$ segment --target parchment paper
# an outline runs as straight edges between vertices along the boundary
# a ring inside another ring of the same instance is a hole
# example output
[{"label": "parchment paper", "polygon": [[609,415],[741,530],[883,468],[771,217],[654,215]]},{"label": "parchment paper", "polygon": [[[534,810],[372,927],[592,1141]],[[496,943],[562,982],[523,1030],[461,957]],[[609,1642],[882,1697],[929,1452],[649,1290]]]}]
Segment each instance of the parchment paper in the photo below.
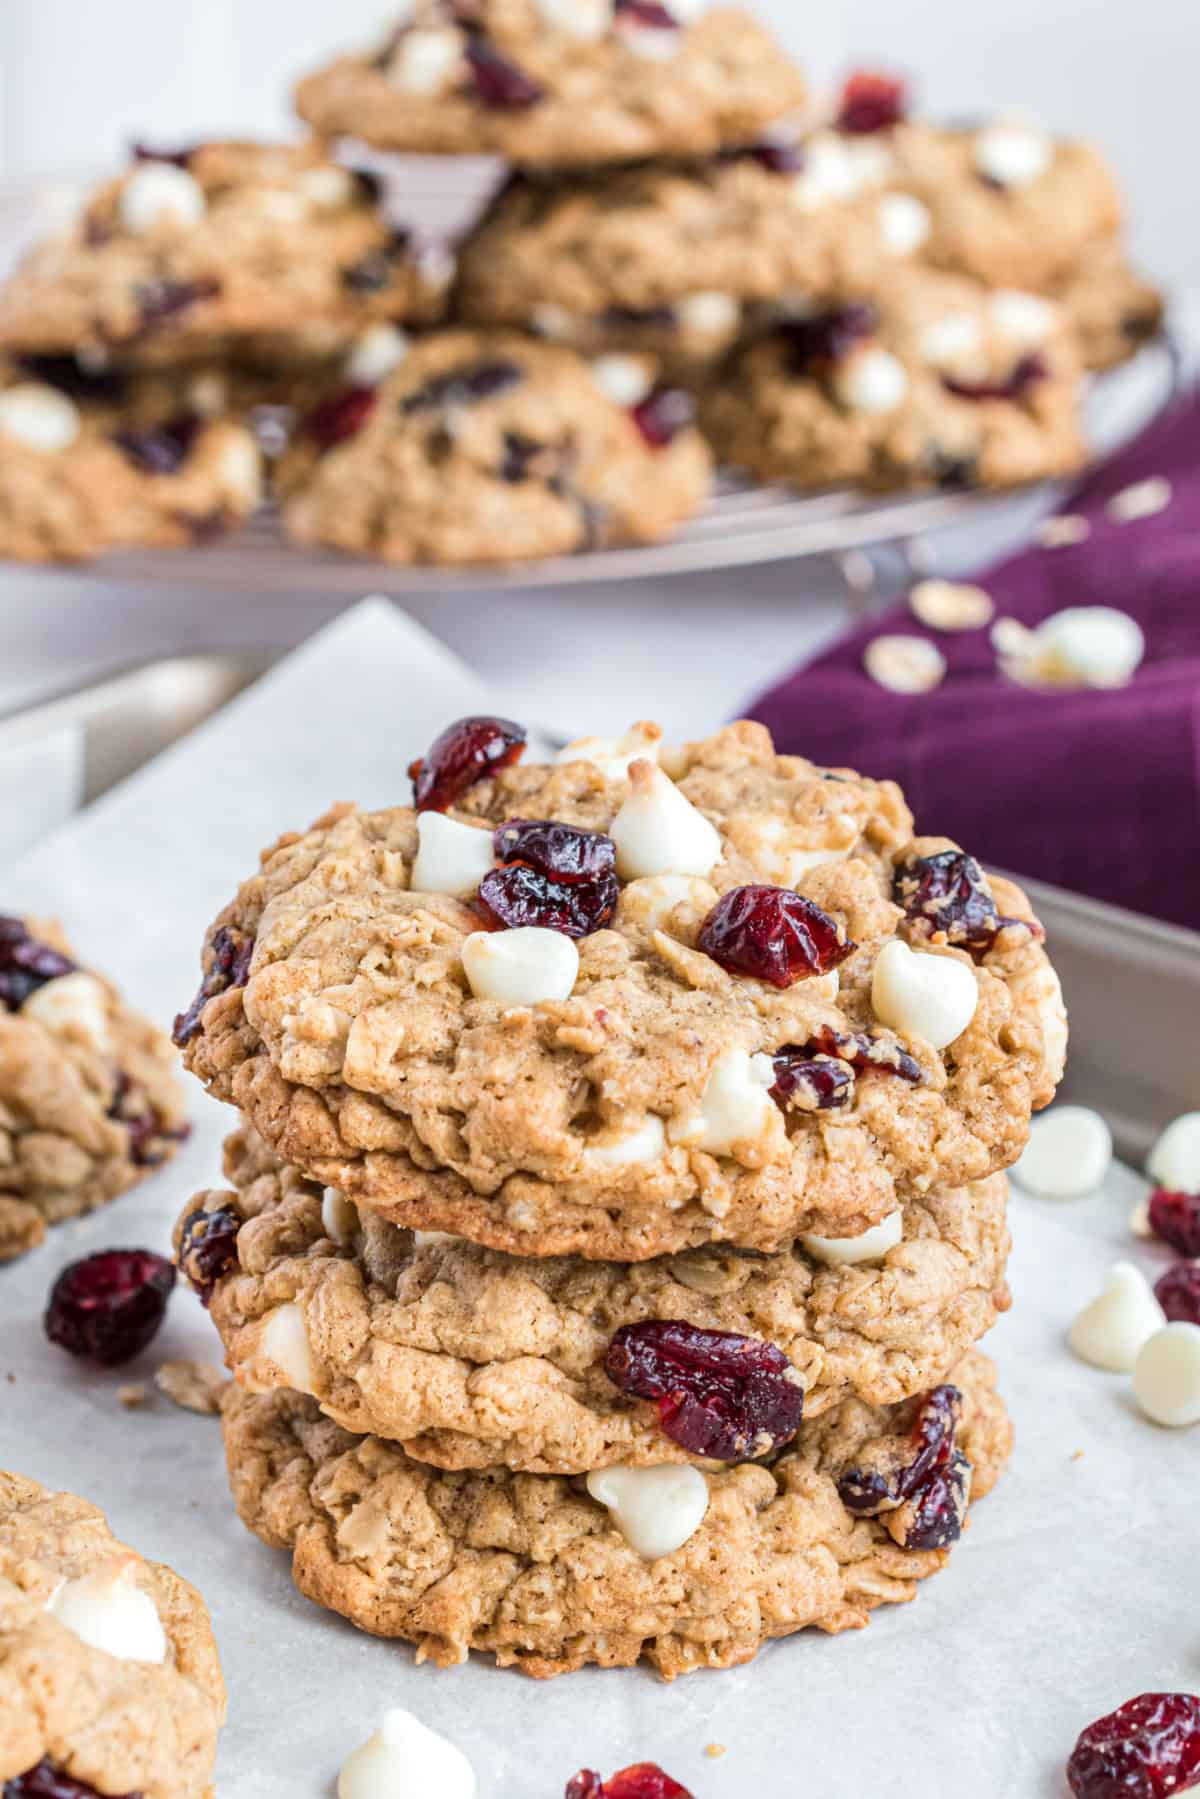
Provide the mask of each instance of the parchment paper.
[{"label": "parchment paper", "polygon": [[[879,1611],[867,1632],[830,1638],[813,1633],[772,1646],[750,1667],[663,1684],[650,1674],[589,1671],[542,1686],[480,1660],[449,1673],[415,1665],[409,1648],[371,1640],[298,1598],[286,1562],[243,1532],[227,1494],[216,1422],[177,1410],[161,1395],[137,1413],[120,1409],[115,1390],[175,1355],[220,1360],[215,1334],[190,1294],[177,1293],[165,1329],[140,1365],[93,1375],[42,1341],[39,1315],[52,1277],[66,1261],[103,1245],[167,1246],[171,1222],[192,1190],[219,1180],[219,1144],[232,1116],[192,1086],[193,1139],[170,1167],[115,1207],[53,1233],[42,1250],[0,1272],[0,1462],[101,1503],[118,1533],[193,1579],[210,1602],[232,1699],[217,1779],[220,1799],[329,1799],[339,1764],[389,1705],[404,1704],[465,1747],[478,1771],[480,1799],[560,1799],[568,1777],[584,1764],[608,1773],[635,1760],[656,1759],[702,1799],[942,1799],[1064,1795],[1063,1764],[1082,1726],[1145,1688],[1200,1687],[1196,1482],[1200,1433],[1158,1431],[1135,1412],[1127,1380],[1084,1369],[1064,1350],[1063,1330],[1118,1256],[1131,1256],[1155,1274],[1169,1256],[1129,1238],[1126,1219],[1143,1183],[1118,1168],[1103,1195],[1062,1206],[1014,1196],[1016,1307],[991,1338],[1019,1435],[1015,1462],[943,1572],[909,1606]],[[378,601],[348,614],[210,724],[5,873],[0,907],[61,915],[83,956],[112,971],[134,999],[166,1023],[195,988],[202,931],[266,843],[341,798],[382,805],[406,793],[405,766],[446,720],[466,710],[505,706],[415,627]]]}]

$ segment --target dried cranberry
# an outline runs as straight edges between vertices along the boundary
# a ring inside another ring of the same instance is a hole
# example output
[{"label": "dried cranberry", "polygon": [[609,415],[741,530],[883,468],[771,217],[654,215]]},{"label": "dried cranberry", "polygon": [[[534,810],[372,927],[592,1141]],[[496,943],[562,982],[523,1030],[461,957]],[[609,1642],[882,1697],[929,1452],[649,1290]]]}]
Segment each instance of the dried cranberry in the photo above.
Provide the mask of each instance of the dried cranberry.
[{"label": "dried cranberry", "polygon": [[920,1496],[935,1475],[946,1472],[955,1454],[955,1436],[961,1412],[962,1394],[953,1386],[943,1384],[914,1401],[915,1415],[910,1434],[880,1438],[865,1451],[860,1465],[844,1473],[838,1483],[839,1494],[846,1509],[859,1516],[878,1516]]},{"label": "dried cranberry", "polygon": [[216,297],[221,292],[221,283],[215,278],[184,282],[164,278],[148,282],[136,289],[142,328],[149,331],[203,300]]},{"label": "dried cranberry", "polygon": [[500,479],[510,484],[518,484],[532,478],[537,472],[536,465],[539,458],[544,456],[549,447],[518,432],[506,432],[503,439],[504,455],[498,471]]},{"label": "dried cranberry", "polygon": [[957,397],[972,401],[1017,401],[1023,398],[1028,389],[1047,377],[1049,371],[1044,358],[1036,352],[1027,354],[1018,359],[1010,375],[1001,381],[973,383],[947,374],[942,377],[944,388]]},{"label": "dried cranberry", "polygon": [[[2,1789],[2,1799],[103,1799],[97,1789],[71,1776],[56,1770],[47,1757],[35,1767],[6,1781]],[[128,1794],[124,1799],[142,1799],[142,1794]]]},{"label": "dried cranberry", "polygon": [[378,400],[378,390],[370,386],[355,386],[337,392],[319,403],[302,421],[301,430],[324,452],[352,438],[362,429],[374,410]]},{"label": "dried cranberry", "polygon": [[125,1072],[118,1072],[113,1102],[107,1116],[123,1125],[127,1132],[131,1159],[137,1167],[159,1166],[166,1158],[166,1143],[185,1141],[190,1134],[190,1126],[185,1125],[174,1130],[166,1130],[158,1113],[151,1106],[140,1112],[129,1112],[132,1084]]},{"label": "dried cranberry", "polygon": [[1188,1257],[1200,1257],[1200,1195],[1158,1189],[1153,1193],[1149,1202],[1149,1220],[1154,1233],[1181,1254]]},{"label": "dried cranberry", "polygon": [[878,314],[870,302],[856,302],[803,319],[792,319],[779,328],[788,349],[790,372],[804,376],[820,365],[835,364],[850,355],[860,343],[873,337],[878,329]]},{"label": "dried cranberry", "polygon": [[948,943],[982,953],[991,949],[1002,928],[1014,922],[1000,917],[977,860],[961,851],[949,850],[896,865],[893,881],[893,896],[909,919],[926,924],[931,932],[943,935]]},{"label": "dried cranberry", "polygon": [[162,1256],[143,1250],[109,1250],[95,1254],[66,1267],[53,1284],[43,1323],[49,1339],[72,1354],[108,1366],[123,1363],[141,1352],[158,1332],[176,1279],[173,1265]]},{"label": "dried cranberry", "polygon": [[131,147],[132,158],[136,163],[155,162],[167,163],[186,170],[195,151],[195,146],[189,146],[173,149],[164,149],[151,146],[143,141],[135,141]]},{"label": "dried cranberry", "polygon": [[767,981],[779,989],[788,988],[800,979],[828,973],[847,958],[856,946],[840,935],[836,920],[793,890],[755,884],[726,892],[706,917],[698,936],[698,947],[729,972]]},{"label": "dried cranberry", "polygon": [[489,915],[508,929],[535,927],[557,931],[572,938],[581,938],[602,929],[615,915],[621,891],[616,875],[605,875],[595,880],[572,884],[552,880],[535,868],[518,862],[489,872],[479,886],[478,899]]},{"label": "dried cranberry", "polygon": [[[412,232],[406,228],[396,228],[387,243],[374,248],[359,261],[346,269],[342,275],[342,283],[349,291],[359,293],[372,293],[384,290],[395,280],[397,262],[406,259],[412,245]],[[369,178],[364,171],[356,171],[356,179],[362,182]]]},{"label": "dried cranberry", "polygon": [[199,1209],[189,1215],[182,1225],[177,1259],[180,1270],[205,1307],[210,1305],[217,1282],[237,1264],[237,1239],[242,1220],[233,1207],[225,1206],[210,1212]]},{"label": "dried cranberry", "polygon": [[900,79],[872,72],[855,72],[847,80],[843,89],[836,123],[839,130],[851,134],[870,134],[893,127],[904,120],[907,110],[906,84]]},{"label": "dried cranberry", "polygon": [[656,1764],[642,1763],[627,1768],[604,1781],[593,1771],[583,1770],[568,1783],[564,1799],[692,1799],[690,1793]]},{"label": "dried cranberry", "polygon": [[544,97],[545,90],[539,83],[482,36],[476,35],[468,42],[465,55],[475,93],[482,104],[492,109],[518,110],[532,107]]},{"label": "dried cranberry", "polygon": [[1200,1783],[1200,1697],[1185,1693],[1145,1693],[1085,1729],[1078,1741],[1067,1765],[1067,1782],[1077,1799],[1170,1799]]},{"label": "dried cranberry", "polygon": [[144,472],[153,475],[170,475],[176,473],[188,459],[203,423],[195,414],[183,414],[166,422],[141,428],[129,428],[116,433],[113,440],[131,462]]},{"label": "dried cranberry", "polygon": [[518,861],[527,863],[545,875],[565,884],[587,882],[615,872],[615,845],[609,836],[556,821],[531,821],[515,819],[495,829],[493,840],[496,858],[503,863]]},{"label": "dried cranberry", "polygon": [[781,139],[767,139],[724,153],[723,160],[753,160],[773,174],[788,175],[801,173],[806,165],[804,151],[800,141]]},{"label": "dried cranberry", "polygon": [[807,1111],[845,1108],[852,1103],[855,1090],[855,1076],[852,1068],[840,1060],[823,1055],[813,1055],[805,1048],[778,1052],[774,1058],[775,1083],[770,1091],[773,1098],[782,1106]]},{"label": "dried cranberry", "polygon": [[970,1463],[961,1451],[955,1450],[945,1464],[934,1471],[927,1482],[889,1522],[889,1531],[902,1548],[911,1550],[930,1551],[949,1547],[960,1539],[968,1505],[972,1471]]},{"label": "dried cranberry", "polygon": [[1156,1282],[1155,1293],[1169,1322],[1189,1322],[1200,1326],[1200,1261],[1186,1261],[1174,1265]]},{"label": "dried cranberry", "polygon": [[0,1006],[17,1012],[33,992],[52,980],[73,972],[76,964],[56,950],[32,937],[21,918],[0,915]]},{"label": "dried cranberry", "polygon": [[666,7],[657,0],[614,0],[614,16],[625,17],[643,28],[663,31],[679,30],[679,22]]},{"label": "dried cranberry", "polygon": [[59,355],[26,353],[14,358],[20,369],[30,377],[78,400],[113,403],[121,400],[127,391],[128,379],[123,371],[104,368],[90,369],[83,367],[73,355],[65,354]]},{"label": "dried cranberry", "polygon": [[692,1454],[714,1460],[733,1461],[765,1454],[795,1436],[803,1413],[804,1390],[785,1355],[773,1343],[733,1333],[707,1330],[676,1319],[624,1326],[615,1333],[605,1357],[605,1371],[621,1391],[658,1402],[659,1424],[665,1435]]},{"label": "dried cranberry", "polygon": [[644,441],[653,449],[658,450],[668,448],[676,437],[692,424],[694,417],[694,403],[691,395],[680,389],[659,387],[655,389],[632,409],[632,416]]},{"label": "dried cranberry", "polygon": [[402,401],[401,410],[406,416],[422,411],[465,407],[487,399],[521,382],[524,378],[522,370],[515,364],[503,362],[479,362],[446,373],[431,380]]},{"label": "dried cranberry", "polygon": [[466,716],[447,727],[434,742],[426,757],[411,764],[408,771],[414,786],[414,805],[418,811],[447,809],[475,783],[518,761],[525,747],[527,733],[524,727],[510,720],[489,716]]},{"label": "dried cranberry", "polygon": [[806,1047],[809,1052],[838,1058],[850,1064],[861,1073],[875,1072],[894,1076],[912,1084],[920,1084],[924,1079],[924,1073],[919,1062],[896,1041],[866,1033],[842,1033],[828,1026],[821,1026]]},{"label": "dried cranberry", "polygon": [[228,927],[222,927],[214,935],[211,945],[211,962],[194,999],[186,1011],[175,1018],[173,1030],[173,1042],[181,1048],[199,1031],[202,1012],[210,999],[229,990],[246,986],[254,949],[254,940]]}]

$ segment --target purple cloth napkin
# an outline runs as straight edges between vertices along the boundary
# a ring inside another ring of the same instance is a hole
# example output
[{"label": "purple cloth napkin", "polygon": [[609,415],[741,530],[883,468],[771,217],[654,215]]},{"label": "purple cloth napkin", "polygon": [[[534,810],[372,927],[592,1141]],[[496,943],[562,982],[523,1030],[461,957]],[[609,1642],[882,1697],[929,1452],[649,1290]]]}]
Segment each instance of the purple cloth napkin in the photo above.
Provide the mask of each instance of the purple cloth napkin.
[{"label": "purple cloth napkin", "polygon": [[[1030,626],[1067,606],[1108,605],[1134,616],[1146,634],[1147,656],[1129,688],[1113,691],[1034,692],[1001,676],[986,630],[951,635],[923,630],[904,604],[851,634],[757,699],[748,714],[769,726],[780,750],[901,782],[922,833],[952,836],[984,861],[1179,924],[1200,928],[1200,392],[1193,392],[1091,475],[1062,509],[1087,516],[1092,534],[1074,547],[1027,550],[978,579],[995,600],[997,616],[1011,616]],[[862,650],[874,636],[898,630],[934,639],[950,664],[946,682],[930,694],[900,697],[880,688],[862,671]],[[1171,504],[1157,516],[1120,525],[1106,517],[1105,503],[1124,487],[1150,476],[1166,476],[1172,484]]]}]

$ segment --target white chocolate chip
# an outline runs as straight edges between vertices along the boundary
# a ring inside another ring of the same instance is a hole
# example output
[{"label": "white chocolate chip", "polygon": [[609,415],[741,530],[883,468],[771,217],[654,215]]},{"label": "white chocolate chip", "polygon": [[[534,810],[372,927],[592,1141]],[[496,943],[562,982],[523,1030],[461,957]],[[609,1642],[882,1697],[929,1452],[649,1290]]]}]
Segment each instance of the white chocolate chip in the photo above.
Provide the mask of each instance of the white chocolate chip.
[{"label": "white chocolate chip", "polygon": [[914,615],[927,627],[946,632],[970,631],[987,626],[994,616],[994,603],[984,588],[975,585],[936,579],[927,579],[916,584],[909,593],[909,606]]},{"label": "white chocolate chip", "polygon": [[379,1730],[343,1764],[338,1777],[337,1799],[426,1799],[476,1799],[477,1785],[472,1764],[459,1748],[421,1723],[411,1712],[397,1708],[386,1712]]},{"label": "white chocolate chip", "polygon": [[166,1660],[168,1643],[154,1600],[137,1584],[137,1562],[133,1555],[117,1559],[80,1579],[64,1581],[49,1601],[45,1609],[86,1645],[120,1659],[158,1665]]},{"label": "white chocolate chip", "polygon": [[472,933],[462,945],[462,965],[474,996],[512,1006],[532,1006],[547,1002],[565,1002],[573,991],[579,968],[579,953],[574,942],[562,933],[537,927],[526,927],[505,931]]},{"label": "white chocolate chip", "polygon": [[205,215],[207,206],[204,190],[188,171],[166,162],[150,161],[139,166],[125,181],[121,190],[118,209],[122,226],[131,233],[140,235],[152,232],[165,222],[184,229],[197,225]]},{"label": "white chocolate chip", "polygon": [[1001,334],[1019,346],[1030,348],[1043,344],[1050,336],[1057,322],[1058,314],[1053,304],[1040,296],[1014,289],[1001,289],[992,295],[989,303],[992,321]]},{"label": "white chocolate chip", "polygon": [[730,1048],[719,1057],[710,1074],[703,1093],[699,1112],[684,1122],[673,1125],[670,1134],[673,1140],[714,1155],[729,1155],[742,1146],[757,1146],[778,1122],[780,1114],[769,1094],[776,1080],[772,1059],[764,1054],[752,1055],[743,1048]]},{"label": "white chocolate chip", "polygon": [[1024,684],[1057,688],[1108,690],[1127,686],[1145,656],[1145,638],[1136,621],[1128,614],[1109,606],[1067,608],[1044,619],[1031,633],[1012,620],[1000,620],[993,629],[993,643],[1001,657],[1005,673]]},{"label": "white chocolate chip", "polygon": [[355,385],[376,387],[405,360],[410,348],[410,340],[406,333],[394,325],[380,322],[370,327],[356,342],[346,360],[344,371],[348,381]]},{"label": "white chocolate chip", "polygon": [[667,874],[708,876],[723,855],[720,834],[660,768],[646,760],[635,760],[630,767],[631,795],[623,804],[609,829],[616,848],[617,872],[624,881]]},{"label": "white chocolate chip", "polygon": [[672,914],[684,904],[697,919],[703,919],[717,902],[717,892],[708,883],[696,877],[665,875],[631,882],[622,889],[619,906],[619,916],[622,923],[636,924],[648,934],[664,929]]},{"label": "white chocolate chip", "polygon": [[1192,1111],[1181,1115],[1171,1122],[1159,1136],[1147,1157],[1146,1172],[1158,1187],[1188,1194],[1200,1194],[1200,1111]]},{"label": "white chocolate chip", "polygon": [[648,364],[635,356],[612,354],[598,357],[591,364],[592,377],[599,388],[615,405],[628,409],[637,406],[651,391],[654,382]]},{"label": "white chocolate chip", "polygon": [[909,695],[929,692],[940,686],[946,675],[948,666],[945,657],[935,644],[926,639],[912,636],[887,634],[874,638],[867,646],[863,655],[863,665],[866,672],[877,684],[894,693]]},{"label": "white chocolate chip", "polygon": [[644,1119],[641,1124],[610,1141],[596,1143],[588,1148],[588,1160],[595,1166],[612,1169],[655,1162],[661,1158],[666,1148],[666,1133],[662,1119],[651,1114]]},{"label": "white chocolate chip", "polygon": [[948,313],[932,321],[922,329],[919,341],[921,357],[934,368],[962,373],[981,373],[985,339],[982,327],[975,314],[966,311]]},{"label": "white chocolate chip", "polygon": [[1140,1353],[1134,1371],[1134,1392],[1139,1405],[1145,1414],[1156,1423],[1173,1429],[1200,1423],[1200,1327],[1189,1322],[1169,1323],[1147,1342]]},{"label": "white chocolate chip", "polygon": [[608,1509],[616,1526],[634,1551],[648,1561],[673,1554],[689,1541],[704,1521],[709,1505],[708,1483],[703,1473],[693,1465],[665,1465],[642,1468],[614,1467],[588,1474],[586,1484],[590,1496]]},{"label": "white chocolate chip", "polygon": [[34,1019],[53,1035],[82,1042],[99,1054],[108,1054],[112,1047],[109,995],[102,983],[93,975],[80,969],[47,982],[30,994],[21,1007],[22,1016]]},{"label": "white chocolate chip", "polygon": [[919,1037],[940,1052],[956,1040],[972,1022],[978,1003],[978,984],[973,968],[955,957],[915,951],[897,938],[886,944],[876,961],[872,982],[872,1005],[879,1020],[906,1038]]},{"label": "white chocolate chip", "polygon": [[894,255],[903,256],[913,254],[929,237],[932,227],[931,214],[922,201],[909,194],[896,193],[883,196],[879,202],[878,217],[880,230],[886,249]]},{"label": "white chocolate chip", "polygon": [[795,203],[806,211],[813,211],[830,204],[854,198],[858,190],[859,170],[849,150],[848,141],[833,132],[821,131],[810,136],[803,145],[803,167],[792,179],[792,193]]},{"label": "white chocolate chip", "polygon": [[1132,1373],[1143,1345],[1166,1324],[1165,1314],[1141,1270],[1126,1261],[1113,1265],[1101,1294],[1080,1312],[1068,1331],[1069,1346],[1082,1361],[1111,1372]]},{"label": "white chocolate chip", "polygon": [[226,411],[229,405],[229,384],[224,374],[215,370],[202,372],[191,379],[187,388],[188,405],[190,409],[203,418],[211,420]]},{"label": "white chocolate chip", "polygon": [[259,446],[250,432],[238,430],[221,447],[216,472],[222,493],[239,509],[253,509],[262,495],[262,464]]},{"label": "white chocolate chip", "polygon": [[612,0],[537,0],[538,11],[545,24],[581,42],[594,42],[605,36],[612,22]]},{"label": "white chocolate chip", "polygon": [[677,302],[675,308],[679,323],[684,329],[698,334],[719,335],[735,332],[740,322],[741,310],[738,300],[729,293],[718,291],[701,291],[689,295]]},{"label": "white chocolate chip", "polygon": [[853,353],[837,366],[833,385],[840,403],[848,409],[872,415],[880,415],[895,410],[903,401],[908,391],[908,376],[902,362],[888,351],[878,347],[867,347]]},{"label": "white chocolate chip", "polygon": [[[300,1393],[313,1395],[316,1384],[316,1375],[303,1314],[298,1304],[289,1302],[271,1311],[263,1323],[259,1336],[257,1360],[271,1365],[282,1375],[287,1386]],[[268,1369],[267,1386],[274,1384]]]},{"label": "white chocolate chip", "polygon": [[1043,1198],[1079,1198],[1098,1190],[1107,1175],[1113,1156],[1112,1134],[1105,1120],[1095,1111],[1084,1106],[1059,1105],[1032,1121],[1028,1144],[1011,1173],[1023,1188]]},{"label": "white chocolate chip", "polygon": [[414,29],[403,33],[388,68],[388,78],[410,94],[431,95],[441,92],[462,61],[463,41],[460,32],[454,29]]},{"label": "white chocolate chip", "polygon": [[974,165],[979,173],[1003,187],[1021,187],[1031,184],[1048,171],[1054,159],[1054,144],[1049,135],[1035,126],[1017,121],[998,121],[977,134],[973,147]]},{"label": "white chocolate chip", "polygon": [[298,184],[306,199],[318,210],[335,211],[348,206],[356,196],[357,184],[351,172],[334,164],[324,164],[302,172],[298,178]]},{"label": "white chocolate chip", "polygon": [[800,1240],[807,1252],[815,1259],[831,1266],[854,1265],[881,1260],[903,1240],[903,1213],[897,1208],[876,1226],[856,1237],[844,1238],[828,1238],[813,1234],[802,1234]]},{"label": "white chocolate chip", "polygon": [[438,812],[426,811],[418,815],[417,824],[419,847],[411,872],[410,883],[412,892],[444,894],[460,898],[473,896],[483,879],[495,866],[492,831],[453,820]]},{"label": "white chocolate chip", "polygon": [[81,425],[80,413],[70,398],[44,383],[22,382],[0,391],[0,433],[32,449],[48,454],[62,452],[77,440]]},{"label": "white chocolate chip", "polygon": [[368,1558],[382,1553],[389,1545],[391,1538],[391,1525],[385,1502],[377,1497],[368,1497],[358,1503],[339,1525],[336,1534],[337,1545],[356,1558]]},{"label": "white chocolate chip", "polygon": [[1121,490],[1109,500],[1105,510],[1109,518],[1118,523],[1132,522],[1158,515],[1170,505],[1173,491],[1170,481],[1164,477],[1150,477]]},{"label": "white chocolate chip", "polygon": [[644,59],[663,62],[673,60],[680,48],[681,33],[676,30],[651,27],[636,22],[635,16],[623,10],[615,19],[615,29],[618,36],[627,48]]},{"label": "white chocolate chip", "polygon": [[419,1249],[449,1245],[463,1240],[454,1233],[435,1231],[422,1231],[418,1230],[413,1232],[415,1247]]},{"label": "white chocolate chip", "polygon": [[1046,548],[1070,547],[1085,541],[1091,536],[1091,524],[1085,516],[1076,514],[1063,514],[1049,517],[1041,521],[1036,528],[1035,537],[1040,546]]},{"label": "white chocolate chip", "polygon": [[322,1205],[322,1227],[331,1241],[340,1248],[349,1247],[354,1241],[361,1226],[356,1205],[334,1187],[327,1187],[324,1191]]},{"label": "white chocolate chip", "polygon": [[662,732],[659,726],[644,722],[634,726],[622,736],[614,738],[590,737],[576,740],[566,745],[555,757],[556,763],[565,764],[580,761],[588,762],[599,768],[608,779],[618,780],[627,778],[633,762],[639,760],[659,762],[662,752]]}]

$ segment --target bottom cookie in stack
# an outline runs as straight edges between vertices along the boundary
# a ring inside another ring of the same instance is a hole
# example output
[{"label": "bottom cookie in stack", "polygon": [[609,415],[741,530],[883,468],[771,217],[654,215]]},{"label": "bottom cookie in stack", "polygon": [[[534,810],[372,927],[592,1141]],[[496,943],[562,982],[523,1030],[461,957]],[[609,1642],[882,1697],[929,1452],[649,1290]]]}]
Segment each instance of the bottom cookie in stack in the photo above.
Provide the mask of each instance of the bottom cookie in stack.
[{"label": "bottom cookie in stack", "polygon": [[1011,1452],[1011,1430],[988,1359],[973,1351],[954,1370],[953,1382],[896,1408],[876,1408],[852,1399],[811,1424],[771,1464],[743,1464],[712,1474],[690,1465],[610,1471],[586,1479],[503,1471],[447,1472],[412,1459],[395,1442],[351,1435],[323,1416],[315,1400],[284,1390],[258,1396],[230,1388],[223,1415],[231,1489],[242,1520],[266,1545],[292,1551],[294,1580],[301,1593],[379,1637],[409,1639],[421,1658],[452,1666],[477,1649],[541,1679],[593,1664],[628,1667],[644,1657],[665,1677],[745,1663],[768,1641],[813,1626],[831,1633],[864,1626],[875,1607],[912,1600],[919,1583],[944,1567],[968,1505],[991,1489]]}]

